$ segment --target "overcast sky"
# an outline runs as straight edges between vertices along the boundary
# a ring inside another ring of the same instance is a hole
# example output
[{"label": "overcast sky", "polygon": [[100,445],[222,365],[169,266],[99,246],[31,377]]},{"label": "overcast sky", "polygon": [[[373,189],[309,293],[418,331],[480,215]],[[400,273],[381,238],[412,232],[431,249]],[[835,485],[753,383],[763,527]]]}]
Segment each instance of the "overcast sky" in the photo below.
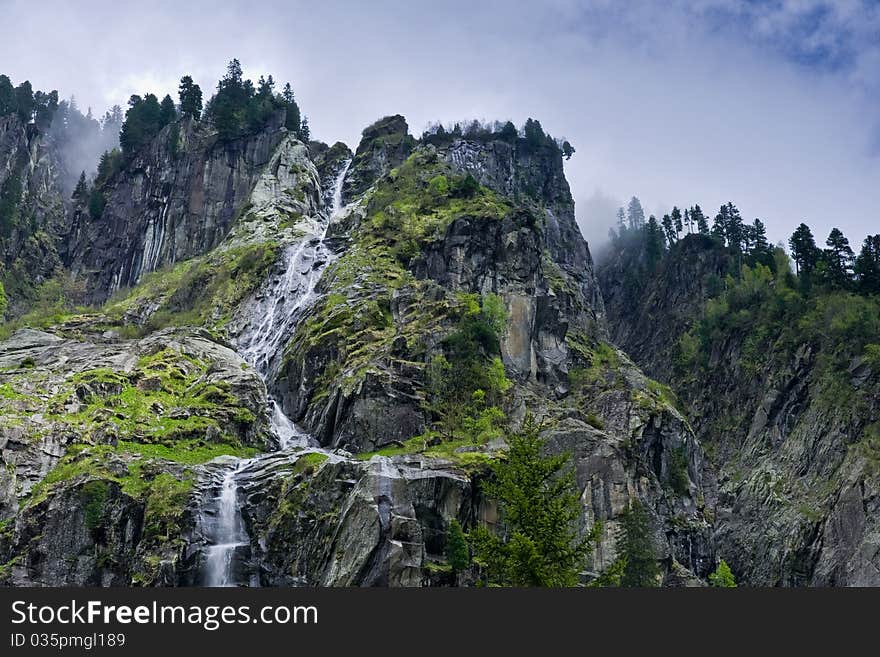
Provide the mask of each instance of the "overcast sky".
[{"label": "overcast sky", "polygon": [[553,135],[568,138],[578,151],[566,166],[583,232],[594,246],[605,237],[616,207],[635,193],[648,211],[660,215],[672,206],[699,203],[708,211],[731,199],[748,219],[763,217],[773,240],[785,239],[800,221],[806,221],[823,241],[832,226],[840,226],[856,248],[867,232],[880,233],[877,199],[880,181],[880,3],[870,0],[734,2],[730,0],[643,2],[553,0],[527,7],[522,3],[466,1],[272,2],[152,2],[148,3],[0,0],[0,69],[17,83],[27,77],[40,89],[55,89],[100,113],[134,93],[175,93],[179,76],[189,72],[209,95],[229,59],[239,57],[248,76],[272,73],[278,82],[291,81],[316,138],[356,145],[361,129],[383,114],[404,113],[415,135],[430,121],[468,118],[510,119],[519,124],[532,115]]}]

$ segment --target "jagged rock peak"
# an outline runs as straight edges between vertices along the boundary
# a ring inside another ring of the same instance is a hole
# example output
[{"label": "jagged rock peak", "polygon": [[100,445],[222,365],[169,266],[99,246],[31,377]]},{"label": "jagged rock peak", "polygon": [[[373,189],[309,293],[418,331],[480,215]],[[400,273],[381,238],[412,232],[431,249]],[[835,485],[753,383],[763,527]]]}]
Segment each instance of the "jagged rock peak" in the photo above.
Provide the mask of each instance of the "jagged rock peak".
[{"label": "jagged rock peak", "polygon": [[404,162],[416,145],[416,141],[409,133],[408,123],[402,115],[391,115],[381,119],[364,129],[361,140],[356,151],[343,188],[343,198],[346,202],[363,193],[383,175]]}]

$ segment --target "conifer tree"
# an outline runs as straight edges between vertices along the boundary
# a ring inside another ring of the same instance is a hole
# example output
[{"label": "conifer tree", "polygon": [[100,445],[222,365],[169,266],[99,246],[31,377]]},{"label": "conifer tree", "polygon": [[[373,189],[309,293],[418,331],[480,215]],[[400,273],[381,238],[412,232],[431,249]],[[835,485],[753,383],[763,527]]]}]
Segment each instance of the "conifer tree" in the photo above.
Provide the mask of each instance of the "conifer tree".
[{"label": "conifer tree", "polygon": [[459,522],[454,518],[449,524],[449,527],[447,532],[445,552],[448,564],[456,575],[467,570],[470,565],[470,557],[469,550],[465,535]]},{"label": "conifer tree", "polygon": [[722,205],[714,218],[711,233],[713,236],[718,238],[724,242],[727,234],[728,216],[727,205]]},{"label": "conifer tree", "polygon": [[712,587],[733,588],[737,587],[734,577],[727,563],[722,559],[714,572],[709,575],[709,582]]},{"label": "conifer tree", "polygon": [[634,501],[627,512],[622,517],[622,533],[618,541],[618,552],[625,563],[620,583],[623,587],[657,587],[660,573],[648,515],[646,511],[638,501]]},{"label": "conifer tree", "polygon": [[31,83],[26,80],[15,87],[15,96],[16,110],[22,122],[27,123],[31,121],[33,117],[35,108],[33,89]]},{"label": "conifer tree", "polygon": [[727,222],[725,235],[728,246],[738,253],[743,252],[743,221],[740,213],[738,209],[732,202],[728,202],[726,206],[727,210]]},{"label": "conifer tree", "polygon": [[166,94],[160,104],[159,124],[160,128],[170,124],[177,119],[177,112],[172,98]]},{"label": "conifer tree", "polygon": [[665,236],[666,242],[670,247],[675,241],[675,235],[673,223],[671,216],[669,214],[665,214],[662,219],[661,222]]},{"label": "conifer tree", "polygon": [[801,223],[789,239],[789,244],[796,267],[796,273],[799,277],[802,273],[809,275],[815,267],[819,256],[819,251],[816,246],[814,237],[810,229],[805,223]]},{"label": "conifer tree", "polygon": [[682,233],[683,229],[682,213],[680,209],[676,206],[674,206],[670,214],[673,226],[675,233],[676,241]]},{"label": "conifer tree", "polygon": [[695,225],[699,234],[703,235],[707,235],[710,233],[708,221],[698,204],[696,204],[690,211],[691,218]]},{"label": "conifer tree", "polygon": [[852,279],[852,269],[855,255],[842,231],[835,227],[830,233],[826,241],[827,248],[824,253],[828,271],[828,282],[832,287],[843,289],[848,287]]},{"label": "conifer tree", "polygon": [[591,537],[582,537],[577,528],[582,508],[568,454],[543,456],[540,426],[528,415],[521,431],[508,436],[509,451],[506,459],[493,464],[494,478],[484,484],[484,491],[489,497],[498,501],[503,529],[499,534],[481,526],[470,533],[476,561],[483,569],[488,583],[506,586],[575,586],[589,550]]},{"label": "conifer tree", "polygon": [[88,188],[85,171],[82,171],[74,190],[72,194],[72,198],[78,201],[82,201],[88,196]]},{"label": "conifer tree", "polygon": [[162,110],[157,97],[153,94],[147,94],[143,97],[136,95],[132,95],[129,100],[129,108],[126,113],[126,118],[121,130],[119,139],[123,154],[127,158],[131,157],[146,144],[152,140],[161,128],[161,120]]},{"label": "conifer tree", "polygon": [[528,146],[536,148],[544,144],[546,140],[546,136],[539,121],[531,118],[528,118],[525,123],[524,128],[524,137]]},{"label": "conifer tree", "polygon": [[646,259],[649,269],[655,269],[661,258],[664,250],[663,243],[663,233],[654,215],[651,215],[645,229],[646,233],[645,249]]},{"label": "conifer tree", "polygon": [[14,113],[16,110],[15,89],[9,77],[5,75],[0,75],[0,116],[6,116]]},{"label": "conifer tree", "polygon": [[645,215],[641,203],[637,197],[633,196],[630,201],[627,208],[627,222],[630,230],[640,230],[645,224]]},{"label": "conifer tree", "polygon": [[195,84],[191,76],[186,75],[181,78],[178,90],[179,94],[180,112],[182,116],[191,116],[196,120],[200,120],[203,107],[202,91],[199,85]]},{"label": "conifer tree", "polygon": [[499,139],[512,143],[516,141],[519,135],[515,125],[510,121],[506,121],[498,133]]},{"label": "conifer tree", "polygon": [[880,234],[866,236],[854,266],[854,271],[858,281],[858,289],[863,294],[880,294]]},{"label": "conifer tree", "polygon": [[759,218],[755,218],[752,227],[752,252],[755,254],[769,253],[770,249],[769,243],[767,239],[766,229],[764,224]]},{"label": "conifer tree", "polygon": [[625,211],[623,207],[619,207],[617,213],[617,232],[618,236],[623,237],[627,229]]}]

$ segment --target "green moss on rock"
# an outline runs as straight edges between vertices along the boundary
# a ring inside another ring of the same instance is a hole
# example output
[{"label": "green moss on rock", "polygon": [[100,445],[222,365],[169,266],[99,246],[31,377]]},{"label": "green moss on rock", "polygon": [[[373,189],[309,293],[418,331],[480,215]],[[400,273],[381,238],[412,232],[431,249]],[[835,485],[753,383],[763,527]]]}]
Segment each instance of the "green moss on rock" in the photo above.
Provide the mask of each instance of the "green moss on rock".
[{"label": "green moss on rock", "polygon": [[177,442],[199,440],[242,447],[238,438],[257,418],[230,390],[227,382],[207,382],[206,377],[211,364],[169,347],[140,358],[133,372],[118,372],[104,367],[77,373],[70,377],[63,389],[50,400],[48,419],[65,424],[83,439],[98,442],[125,440],[144,443],[160,443],[172,449]]},{"label": "green moss on rock", "polygon": [[226,248],[219,248],[207,254],[177,264],[170,268],[146,274],[136,288],[119,293],[106,304],[103,311],[116,325],[124,325],[130,316],[146,306],[155,306],[141,329],[142,334],[169,326],[201,326],[222,332],[232,313],[264,280],[277,258],[279,245],[273,241]]}]

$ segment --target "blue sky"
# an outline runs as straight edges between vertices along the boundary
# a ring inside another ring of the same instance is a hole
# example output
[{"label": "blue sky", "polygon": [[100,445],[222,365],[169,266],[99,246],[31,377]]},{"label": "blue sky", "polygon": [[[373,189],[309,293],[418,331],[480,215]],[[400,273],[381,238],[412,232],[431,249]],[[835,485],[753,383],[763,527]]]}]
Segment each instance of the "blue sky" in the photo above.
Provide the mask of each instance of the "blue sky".
[{"label": "blue sky", "polygon": [[773,240],[785,239],[800,221],[807,221],[821,240],[837,225],[857,244],[869,232],[880,232],[876,199],[880,173],[880,5],[865,0],[746,2],[727,0],[647,2],[553,0],[529,7],[507,2],[263,2],[256,6],[235,2],[73,3],[0,0],[0,22],[6,26],[0,45],[0,69],[15,79],[30,78],[38,88],[55,88],[100,111],[136,92],[172,93],[181,74],[189,73],[210,90],[232,56],[240,58],[248,75],[267,73],[292,82],[317,138],[356,144],[361,128],[384,114],[402,112],[417,134],[432,120],[538,118],[550,133],[570,139],[578,151],[566,166],[582,229],[593,246],[603,240],[616,208],[635,193],[649,212],[662,213],[672,206],[697,203],[711,210],[732,199],[749,219],[764,218]]}]

